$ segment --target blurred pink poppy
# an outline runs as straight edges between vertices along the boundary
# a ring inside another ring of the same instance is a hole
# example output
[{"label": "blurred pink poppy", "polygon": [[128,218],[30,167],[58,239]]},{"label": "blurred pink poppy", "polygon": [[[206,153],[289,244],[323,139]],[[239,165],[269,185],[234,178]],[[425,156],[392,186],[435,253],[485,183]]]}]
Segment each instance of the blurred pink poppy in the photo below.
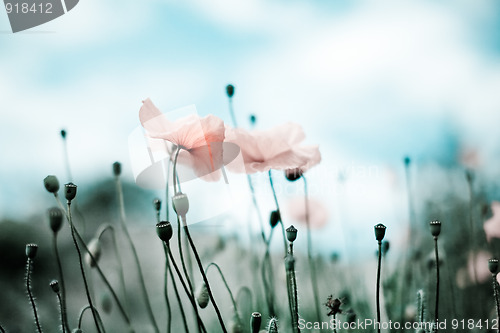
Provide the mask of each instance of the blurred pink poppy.
[{"label": "blurred pink poppy", "polygon": [[493,214],[493,216],[489,219],[484,222],[483,228],[486,235],[488,241],[490,241],[492,237],[493,238],[500,238],[500,202],[496,201],[491,202],[491,207]]},{"label": "blurred pink poppy", "polygon": [[488,261],[492,256],[489,252],[485,251],[480,251],[475,255],[472,251],[468,255],[468,259],[467,266],[458,270],[456,277],[457,284],[461,289],[471,284],[475,279],[475,274],[477,274],[477,283],[484,283],[491,279],[491,273],[488,267]]},{"label": "blurred pink poppy", "polygon": [[142,125],[150,138],[165,140],[175,145],[181,149],[178,159],[178,163],[186,166],[191,170],[193,170],[198,177],[202,177],[206,180],[218,180],[220,177],[220,172],[216,172],[223,166],[223,156],[222,145],[225,135],[224,121],[212,115],[201,118],[196,115],[192,115],[173,121],[168,120],[164,114],[154,105],[150,99],[146,99],[139,111],[139,117]]},{"label": "blurred pink poppy", "polygon": [[286,123],[265,131],[249,131],[239,128],[226,128],[226,141],[234,143],[240,147],[245,168],[232,166],[232,170],[236,172],[245,172],[249,174],[259,172],[264,172],[271,169],[280,170],[294,169],[298,168],[302,172],[304,172],[321,161],[321,156],[317,145],[313,146],[302,146],[301,142],[306,138],[300,125],[291,123]]},{"label": "blurred pink poppy", "polygon": [[[313,198],[309,198],[308,202],[309,208],[309,219],[310,227],[317,229],[321,228],[325,226],[328,220],[328,211],[326,207],[322,201]],[[304,197],[297,197],[290,199],[287,205],[286,213],[288,213],[291,219],[301,223],[306,224],[306,210],[305,201]]]}]

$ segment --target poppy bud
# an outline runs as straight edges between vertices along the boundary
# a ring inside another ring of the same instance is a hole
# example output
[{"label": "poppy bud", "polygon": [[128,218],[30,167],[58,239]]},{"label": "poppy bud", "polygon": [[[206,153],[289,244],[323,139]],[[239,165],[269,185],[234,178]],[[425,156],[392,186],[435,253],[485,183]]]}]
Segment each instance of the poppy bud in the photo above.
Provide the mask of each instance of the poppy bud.
[{"label": "poppy bud", "polygon": [[156,224],[156,231],[159,238],[163,241],[167,243],[169,242],[173,235],[173,231],[171,223],[167,221],[163,221]]},{"label": "poppy bud", "polygon": [[273,211],[272,210],[270,217],[270,224],[273,229],[278,223],[279,223],[281,219],[280,212],[277,210]]},{"label": "poppy bud", "polygon": [[173,198],[172,197],[173,207],[176,213],[181,216],[185,216],[189,209],[189,203],[187,195],[183,193],[177,193]]},{"label": "poppy bud", "polygon": [[26,245],[26,256],[30,259],[34,259],[36,256],[38,248],[38,245],[36,244],[31,243]]},{"label": "poppy bud", "polygon": [[76,196],[77,190],[77,185],[74,184],[70,182],[70,183],[65,184],[65,196],[68,201],[72,201]]},{"label": "poppy bud", "polygon": [[490,271],[492,274],[496,274],[498,272],[499,260],[495,258],[490,258],[488,262],[488,267]]},{"label": "poppy bud", "polygon": [[382,241],[385,235],[386,228],[387,227],[382,224],[378,223],[380,224],[375,225],[375,228],[374,226],[376,240],[380,242]]},{"label": "poppy bud", "polygon": [[409,166],[411,162],[411,160],[409,156],[405,156],[404,158],[404,162],[405,166]]},{"label": "poppy bud", "polygon": [[441,227],[441,222],[437,220],[430,222],[430,227],[431,233],[434,237],[438,237],[440,235]]},{"label": "poppy bud", "polygon": [[289,242],[294,242],[296,240],[297,236],[297,231],[298,231],[293,225],[286,229],[286,235]]},{"label": "poppy bud", "polygon": [[251,114],[249,118],[250,118],[250,121],[251,125],[255,125],[257,120],[257,119],[256,115],[252,114]]},{"label": "poppy bud", "polygon": [[153,201],[153,205],[156,211],[159,212],[161,208],[161,203],[162,203],[160,199],[159,198],[155,198]]},{"label": "poppy bud", "polygon": [[268,329],[268,333],[278,333],[278,328],[277,319],[275,318],[271,318],[269,322]]},{"label": "poppy bud", "polygon": [[61,137],[64,139],[66,139],[67,133],[65,129],[62,129],[60,132]]},{"label": "poppy bud", "polygon": [[250,324],[251,328],[251,333],[258,333],[260,329],[262,320],[262,317],[261,313],[257,312],[253,312],[251,316]]},{"label": "poppy bud", "polygon": [[49,285],[51,288],[55,293],[59,293],[60,291],[59,282],[56,280],[52,280],[49,284]]},{"label": "poppy bud", "polygon": [[48,210],[49,222],[50,227],[53,232],[56,233],[61,229],[63,220],[63,214],[61,209],[57,207],[53,207]]},{"label": "poppy bud", "polygon": [[47,191],[51,193],[57,193],[60,187],[59,182],[56,176],[52,175],[48,175],[44,180],[44,185]]},{"label": "poppy bud", "polygon": [[105,292],[100,296],[101,306],[104,312],[108,314],[111,313],[113,303],[111,299],[110,294],[107,292]]},{"label": "poppy bud", "polygon": [[299,168],[294,168],[296,169],[287,169],[285,172],[285,177],[290,181],[295,181],[301,177],[303,173]]},{"label": "poppy bud", "polygon": [[113,173],[115,176],[119,176],[121,173],[121,163],[119,162],[114,162],[113,165]]},{"label": "poppy bud", "polygon": [[[85,260],[87,264],[91,267],[95,267],[99,260],[101,255],[101,246],[98,238],[93,238],[89,243],[87,247],[89,251],[85,255]],[[90,255],[91,253],[92,257]]]},{"label": "poppy bud", "polygon": [[198,304],[202,309],[206,308],[209,302],[209,295],[208,290],[204,282],[202,283],[201,283],[196,293],[196,299]]},{"label": "poppy bud", "polygon": [[226,87],[226,92],[229,98],[233,97],[234,93],[234,86],[230,84],[229,83]]}]

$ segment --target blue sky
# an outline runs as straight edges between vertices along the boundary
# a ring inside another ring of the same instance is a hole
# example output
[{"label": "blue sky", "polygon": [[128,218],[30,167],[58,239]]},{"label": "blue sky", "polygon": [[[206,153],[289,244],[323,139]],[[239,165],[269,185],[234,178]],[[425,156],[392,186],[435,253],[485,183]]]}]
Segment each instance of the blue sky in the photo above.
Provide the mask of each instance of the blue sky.
[{"label": "blue sky", "polygon": [[[127,143],[128,136],[138,125],[138,111],[143,99],[149,96],[164,112],[194,103],[200,115],[212,113],[229,122],[224,87],[230,82],[236,85],[235,105],[240,123],[245,124],[250,113],[257,114],[259,128],[268,128],[287,121],[301,123],[307,135],[307,143],[319,144],[324,160],[311,175],[311,182],[331,182],[330,189],[338,186],[331,170],[378,166],[378,175],[351,176],[346,191],[350,194],[346,210],[362,204],[371,215],[353,211],[351,221],[367,220],[370,226],[381,220],[394,221],[406,219],[401,178],[401,159],[406,154],[423,163],[450,164],[461,149],[478,150],[485,173],[499,163],[500,83],[500,5],[495,1],[460,0],[456,1],[335,1],[335,5],[320,1],[197,1],[118,1],[82,0],[72,11],[56,20],[22,33],[11,34],[6,12],[0,11],[0,148],[2,155],[0,166],[0,216],[11,216],[22,211],[28,197],[34,209],[45,209],[47,200],[40,181],[48,174],[64,175],[59,129],[67,128],[73,174],[80,183],[109,174],[110,166],[115,160],[123,161],[125,176],[132,179]],[[333,207],[332,219],[337,219],[338,192],[332,191],[329,205]],[[394,202],[401,203],[402,209],[394,211]]]}]

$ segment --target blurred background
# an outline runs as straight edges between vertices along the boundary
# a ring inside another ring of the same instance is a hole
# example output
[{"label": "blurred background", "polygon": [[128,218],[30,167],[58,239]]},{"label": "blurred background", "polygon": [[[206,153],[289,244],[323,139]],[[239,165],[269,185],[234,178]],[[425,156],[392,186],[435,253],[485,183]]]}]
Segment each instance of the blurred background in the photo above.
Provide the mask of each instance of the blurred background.
[{"label": "blurred background", "polygon": [[[155,214],[144,217],[144,211],[151,211],[151,200],[165,193],[143,189],[134,184],[128,140],[139,125],[138,113],[142,100],[149,97],[164,113],[194,103],[199,115],[214,114],[230,124],[225,85],[235,85],[234,108],[241,127],[251,128],[250,115],[256,116],[255,128],[266,129],[290,121],[303,125],[307,144],[319,144],[323,162],[308,172],[311,198],[317,201],[327,222],[313,233],[318,254],[372,258],[375,248],[372,226],[380,221],[388,226],[388,237],[395,249],[406,244],[409,212],[403,157],[411,157],[410,178],[417,222],[426,225],[429,219],[439,218],[452,224],[452,212],[470,198],[464,171],[471,168],[482,205],[499,199],[500,125],[500,4],[495,0],[391,1],[229,1],[153,1],[112,1],[82,0],[72,11],[49,23],[12,35],[6,12],[0,9],[0,219],[11,228],[29,229],[33,220],[42,223],[44,211],[55,204],[41,182],[47,174],[57,175],[62,184],[68,181],[60,130],[65,128],[72,180],[80,186],[84,208],[112,201],[111,163],[122,161],[128,212],[135,227],[151,227]],[[221,214],[208,216],[206,223],[219,235],[245,234],[251,205],[245,178],[233,176],[231,185],[232,201]],[[286,208],[303,195],[301,185],[288,183],[276,173],[278,194]],[[256,175],[255,180],[265,218],[274,205],[265,175]],[[294,222],[293,210],[284,210],[284,220]],[[96,224],[110,218],[104,214],[95,216]],[[21,258],[26,240],[21,236]]]}]

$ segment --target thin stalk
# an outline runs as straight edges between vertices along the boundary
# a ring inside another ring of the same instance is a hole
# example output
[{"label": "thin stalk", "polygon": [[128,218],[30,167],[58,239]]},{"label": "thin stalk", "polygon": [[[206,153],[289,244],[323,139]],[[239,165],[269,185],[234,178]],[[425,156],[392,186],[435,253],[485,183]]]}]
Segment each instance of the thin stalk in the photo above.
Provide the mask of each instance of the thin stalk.
[{"label": "thin stalk", "polygon": [[335,324],[333,328],[333,332],[336,333],[337,333],[336,326],[336,313],[333,314],[333,319]]},{"label": "thin stalk", "polygon": [[67,317],[66,298],[66,292],[63,274],[62,266],[58,249],[57,242],[57,237],[58,233],[53,233],[53,248],[56,259],[57,267],[58,267],[59,279],[61,298],[60,300],[61,304],[61,309],[62,323],[63,329],[66,329],[69,333],[70,329]]},{"label": "thin stalk", "polygon": [[[190,278],[184,258],[184,255],[182,247],[181,236],[181,226],[179,217],[177,217],[177,224],[178,234],[177,232],[178,243],[179,255],[180,257],[183,270],[187,283],[189,287],[189,291],[190,295],[192,295],[194,301],[194,298],[194,288]],[[194,302],[193,305],[196,317],[199,318],[199,313],[197,304]],[[198,331],[200,331],[200,323],[198,320]],[[181,277],[181,275],[178,276]]]},{"label": "thin stalk", "polygon": [[241,319],[238,312],[237,303],[229,286],[221,269],[216,263],[212,262],[207,266],[205,270],[205,274],[208,274],[208,271],[211,266],[213,266],[217,269],[228,292],[235,311],[236,316],[237,320],[241,323]]},{"label": "thin stalk", "polygon": [[[82,325],[83,316],[86,310],[90,309],[92,310],[91,306],[88,305],[81,309],[79,316],[78,323],[78,329],[81,329]],[[99,314],[95,308],[94,307],[94,311],[96,311],[99,324],[103,329],[104,331],[104,326],[102,322],[102,320]]]},{"label": "thin stalk", "polygon": [[[497,320],[500,321],[500,306],[499,293],[497,283],[497,273],[493,273],[495,274],[492,274],[492,279],[494,294],[495,302],[496,304]],[[500,333],[500,327],[498,327],[497,332]]]},{"label": "thin stalk", "polygon": [[34,313],[34,317],[37,328],[38,333],[42,333],[42,329],[39,320],[37,312],[37,310],[34,298],[31,289],[31,277],[32,261],[29,257],[27,260],[26,285],[27,291],[32,307]]},{"label": "thin stalk", "polygon": [[[75,247],[77,251],[78,255],[80,268],[85,288],[87,300],[91,309],[93,319],[96,326],[98,333],[102,332],[99,326],[97,316],[97,312],[94,307],[91,297],[88,283],[83,265],[82,254],[77,242],[76,235],[76,229],[73,223],[71,213],[71,203],[69,200],[67,204],[68,219],[71,229],[71,233]],[[89,252],[90,255],[90,251]]]},{"label": "thin stalk", "polygon": [[234,111],[233,106],[232,97],[228,97],[228,100],[229,110],[232,120],[234,127],[238,127]]},{"label": "thin stalk", "polygon": [[61,325],[63,333],[66,333],[65,319],[65,315],[63,309],[63,305],[61,296],[60,292],[57,292],[56,295],[58,299],[59,304],[61,313]]},{"label": "thin stalk", "polygon": [[377,321],[377,332],[380,333],[381,316],[380,313],[380,283],[381,263],[381,257],[382,257],[381,253],[382,251],[381,246],[382,242],[378,240],[378,261],[377,278],[376,297],[376,301]]},{"label": "thin stalk", "polygon": [[307,234],[307,254],[311,277],[311,281],[314,299],[315,308],[316,314],[316,318],[317,322],[320,322],[321,318],[319,295],[317,277],[316,266],[313,260],[312,249],[312,241],[310,223],[309,207],[308,190],[307,182],[305,177],[302,173],[302,177],[304,184],[305,205]]},{"label": "thin stalk", "polygon": [[[266,250],[262,264],[261,271],[265,292],[265,295],[269,313],[271,317],[277,316],[274,307],[274,276],[269,247],[266,241]],[[275,229],[271,229],[270,238],[269,236],[269,241],[272,239],[273,231]]]},{"label": "thin stalk", "polygon": [[192,239],[190,234],[189,229],[185,220],[185,217],[183,217],[183,228],[188,238],[189,243],[193,252],[200,271],[202,275],[205,284],[207,288],[208,294],[216,313],[221,327],[223,332],[227,333],[227,330],[224,324],[223,318],[217,305],[209,284],[208,280],[204,271],[202,263],[195,245]]},{"label": "thin stalk", "polygon": [[189,331],[185,314],[181,299],[178,290],[170,264],[167,246],[169,246],[163,242],[163,246],[165,255],[166,262],[165,273],[165,298],[167,303],[169,320],[168,321],[167,332],[171,332],[171,317],[170,304],[168,300],[167,291],[167,282],[168,278],[167,275],[167,271],[170,276],[175,294],[178,304],[185,330],[186,333],[190,332]]},{"label": "thin stalk", "polygon": [[435,249],[436,269],[436,290],[435,311],[435,331],[437,332],[438,324],[439,294],[440,277],[439,274],[439,264],[438,243],[438,237],[436,236],[434,237]]},{"label": "thin stalk", "polygon": [[[470,236],[470,242],[472,249],[473,260],[475,263],[476,255],[476,249],[475,234],[476,234],[474,225],[473,210],[474,196],[472,179],[472,175],[467,171],[466,176],[469,192],[469,214]],[[476,265],[473,265],[474,283],[477,284],[478,282],[478,278],[477,274]]]},{"label": "thin stalk", "polygon": [[[169,263],[168,256],[166,252],[165,245],[162,241],[163,245],[165,254],[165,263],[164,284],[164,296],[166,305],[167,315],[167,327],[166,329],[167,333],[171,333],[171,327],[172,315],[171,306],[169,301],[168,292],[168,283]],[[185,323],[185,318],[183,310],[181,312],[183,318]]]},{"label": "thin stalk", "polygon": [[134,260],[136,265],[139,278],[139,283],[143,296],[146,307],[146,311],[148,315],[153,326],[155,332],[159,333],[159,331],[153,312],[147,291],[137,251],[130,235],[127,227],[125,222],[126,218],[124,204],[123,192],[119,176],[115,176],[116,187],[117,191],[119,204],[120,220],[122,229],[125,234],[129,244],[132,250]]},{"label": "thin stalk", "polygon": [[298,326],[299,315],[298,314],[298,298],[297,285],[295,273],[295,265],[293,255],[293,244],[291,241],[290,246],[289,255],[291,258],[291,262],[289,265],[291,266],[289,270],[290,272],[291,284],[292,307],[292,311],[293,317],[292,315],[293,324],[292,326],[294,330],[294,332],[298,332],[300,333],[300,330]]},{"label": "thin stalk", "polygon": [[69,156],[67,142],[65,134],[63,137],[62,135],[63,143],[63,152],[65,165],[68,179],[71,183],[73,181],[72,178],[71,170],[69,160]]},{"label": "thin stalk", "polygon": [[[167,242],[166,246],[168,254],[170,261],[174,267],[175,270],[182,285],[184,290],[190,301],[193,307],[195,308],[197,307],[196,302],[194,298],[194,294],[190,292],[190,291],[184,280],[176,262],[172,254],[169,244]],[[202,331],[206,332],[206,330],[200,316],[198,314],[197,317],[198,325],[201,326]],[[178,298],[179,303],[180,302],[180,298]]]},{"label": "thin stalk", "polygon": [[6,333],[5,329],[0,325],[0,332],[2,333]]}]

